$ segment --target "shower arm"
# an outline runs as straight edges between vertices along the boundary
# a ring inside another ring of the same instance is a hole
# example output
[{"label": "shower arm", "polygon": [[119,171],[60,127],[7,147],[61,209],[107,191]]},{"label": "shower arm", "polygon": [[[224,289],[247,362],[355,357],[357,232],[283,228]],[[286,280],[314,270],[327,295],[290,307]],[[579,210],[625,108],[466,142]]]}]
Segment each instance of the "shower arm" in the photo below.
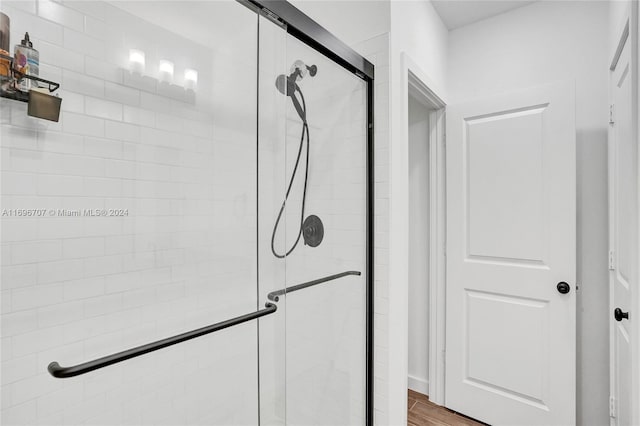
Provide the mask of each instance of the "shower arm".
[{"label": "shower arm", "polygon": [[[48,371],[55,378],[67,378],[80,375],[158,350],[243,323],[277,312],[277,305],[267,302],[264,308],[257,311],[180,334],[113,354],[69,367],[62,367],[55,361],[48,364]],[[349,271],[314,280],[269,293],[268,299],[276,302],[280,300],[278,296],[339,278],[350,275],[361,275],[360,271]]]}]

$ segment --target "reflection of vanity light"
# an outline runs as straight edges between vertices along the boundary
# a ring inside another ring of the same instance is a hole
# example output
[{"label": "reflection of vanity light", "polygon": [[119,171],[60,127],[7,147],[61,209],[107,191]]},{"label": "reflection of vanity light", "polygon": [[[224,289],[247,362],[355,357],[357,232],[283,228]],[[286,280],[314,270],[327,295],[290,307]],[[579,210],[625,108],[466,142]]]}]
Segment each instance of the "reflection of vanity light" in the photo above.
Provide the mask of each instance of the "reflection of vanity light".
[{"label": "reflection of vanity light", "polygon": [[143,51],[135,49],[130,49],[129,53],[129,57],[130,69],[131,71],[136,73],[143,74],[145,70],[145,54]]},{"label": "reflection of vanity light", "polygon": [[195,90],[195,89],[197,85],[198,76],[198,72],[196,70],[192,69],[186,69],[185,72],[184,76],[185,82],[185,88],[188,89]]},{"label": "reflection of vanity light", "polygon": [[174,66],[173,62],[166,60],[160,60],[159,65],[159,80],[163,82],[171,83],[173,79],[174,71]]},{"label": "reflection of vanity light", "polygon": [[[146,70],[145,52],[138,49],[129,49],[129,62],[128,69],[121,69],[123,78],[122,84],[132,88],[189,104],[195,105],[196,99],[196,95],[195,91],[198,83],[198,70],[187,68],[183,71],[182,66],[178,68],[179,77],[174,80],[175,72],[175,64],[170,60],[166,59],[162,59],[157,62],[157,73],[152,70]],[[155,68],[155,58],[149,68]],[[184,79],[181,78],[184,73]]]}]

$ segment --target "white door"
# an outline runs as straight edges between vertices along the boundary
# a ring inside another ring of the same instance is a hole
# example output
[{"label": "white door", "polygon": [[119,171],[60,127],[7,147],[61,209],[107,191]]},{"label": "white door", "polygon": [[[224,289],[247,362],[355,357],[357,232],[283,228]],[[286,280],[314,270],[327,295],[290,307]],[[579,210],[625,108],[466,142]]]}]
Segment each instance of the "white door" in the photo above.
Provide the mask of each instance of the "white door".
[{"label": "white door", "polygon": [[570,425],[575,423],[575,396],[576,210],[575,122],[573,86],[557,84],[500,95],[447,108],[447,208],[446,407],[493,425]]},{"label": "white door", "polygon": [[633,136],[632,119],[633,74],[631,56],[631,39],[624,36],[620,41],[621,53],[616,61],[612,64],[610,94],[612,99],[613,111],[609,142],[610,170],[610,238],[611,320],[612,404],[612,425],[634,425],[632,418],[633,396],[632,377],[632,363],[633,325],[637,323],[637,317],[633,315],[631,303],[637,291],[638,281],[638,249],[637,245],[638,219],[637,146]]}]

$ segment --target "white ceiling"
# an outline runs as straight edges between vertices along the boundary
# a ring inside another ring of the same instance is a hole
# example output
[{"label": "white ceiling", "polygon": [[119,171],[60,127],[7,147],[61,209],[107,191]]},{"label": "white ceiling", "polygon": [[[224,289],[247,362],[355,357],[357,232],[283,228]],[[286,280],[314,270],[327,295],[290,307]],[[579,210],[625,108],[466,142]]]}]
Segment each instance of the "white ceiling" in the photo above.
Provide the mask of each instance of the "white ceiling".
[{"label": "white ceiling", "polygon": [[449,30],[453,30],[490,17],[533,3],[535,0],[432,0],[432,4]]}]

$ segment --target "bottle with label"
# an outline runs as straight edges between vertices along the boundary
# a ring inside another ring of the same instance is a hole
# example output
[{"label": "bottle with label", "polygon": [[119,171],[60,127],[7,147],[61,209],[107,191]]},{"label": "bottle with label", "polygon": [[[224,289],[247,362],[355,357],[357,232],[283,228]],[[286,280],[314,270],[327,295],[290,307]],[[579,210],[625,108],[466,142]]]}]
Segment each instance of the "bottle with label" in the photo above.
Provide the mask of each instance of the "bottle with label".
[{"label": "bottle with label", "polygon": [[6,58],[10,55],[9,48],[10,50],[10,21],[9,17],[5,14],[0,12],[0,54],[4,55],[4,57],[0,57],[0,81],[4,81],[9,80],[11,73],[10,64],[10,60]]},{"label": "bottle with label", "polygon": [[[39,52],[33,48],[33,43],[30,41],[28,31],[21,43],[15,46],[14,55],[14,69],[23,75],[39,76]],[[37,87],[37,83],[24,77],[18,84],[18,89],[24,91],[28,91],[33,87]]]}]

